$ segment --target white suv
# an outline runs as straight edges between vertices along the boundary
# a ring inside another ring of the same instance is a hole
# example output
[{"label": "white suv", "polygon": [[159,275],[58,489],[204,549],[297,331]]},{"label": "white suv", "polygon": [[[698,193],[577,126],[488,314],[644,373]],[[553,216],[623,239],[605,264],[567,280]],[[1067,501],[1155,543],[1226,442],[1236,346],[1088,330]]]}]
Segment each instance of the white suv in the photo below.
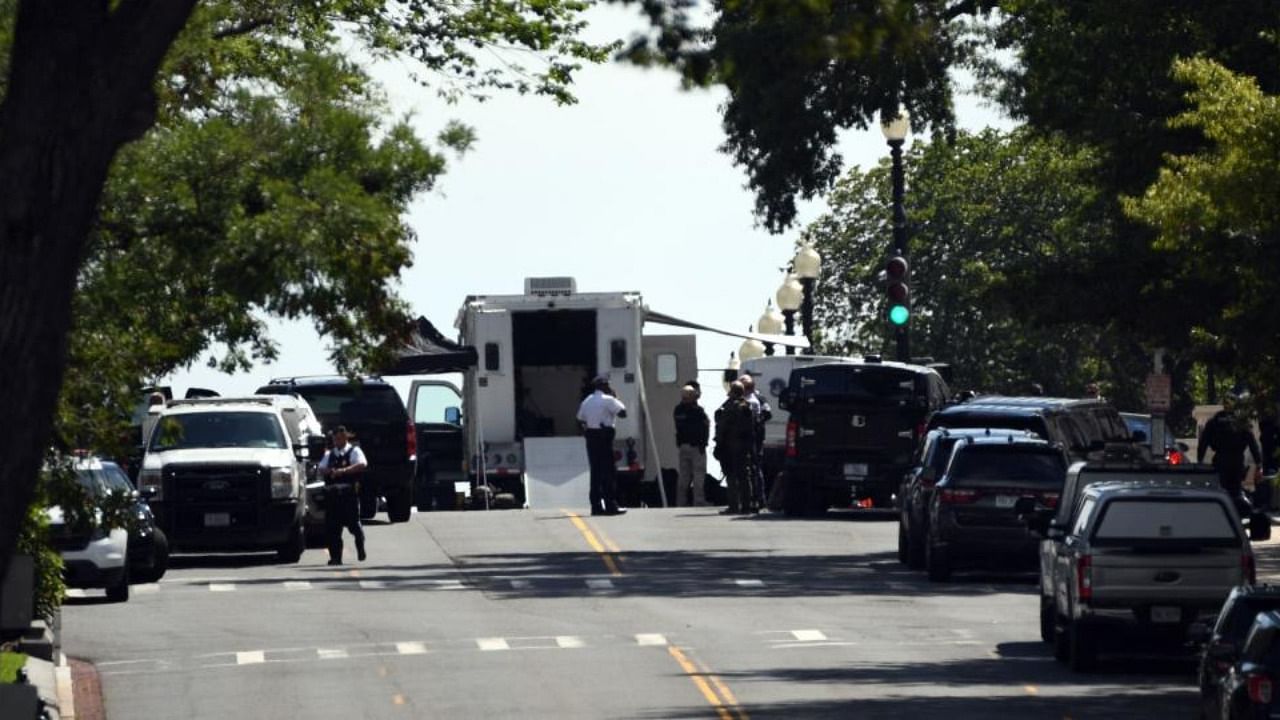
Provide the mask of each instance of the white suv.
[{"label": "white suv", "polygon": [[[63,509],[57,505],[46,509],[50,524],[50,537],[53,545],[62,555],[66,585],[76,588],[105,588],[108,600],[119,602],[127,601],[129,596],[128,553],[129,532],[124,528],[107,528],[95,521],[93,529],[71,527],[66,523]],[[91,498],[103,497],[109,489],[102,485],[101,473],[102,467],[99,460],[90,458],[77,461],[75,467],[77,479]]]},{"label": "white suv", "polygon": [[150,436],[137,484],[174,548],[192,551],[255,551],[275,549],[281,562],[297,562],[304,550],[305,486],[310,439],[293,415],[301,409],[297,397],[256,396],[237,398],[216,398],[173,401],[165,408]]}]

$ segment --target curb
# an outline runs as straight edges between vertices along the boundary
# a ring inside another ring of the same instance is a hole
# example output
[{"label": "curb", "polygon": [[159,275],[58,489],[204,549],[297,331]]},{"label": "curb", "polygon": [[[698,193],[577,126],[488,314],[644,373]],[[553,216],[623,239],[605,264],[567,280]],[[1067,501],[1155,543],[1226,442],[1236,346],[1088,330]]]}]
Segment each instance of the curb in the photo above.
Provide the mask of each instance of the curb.
[{"label": "curb", "polygon": [[56,692],[58,703],[59,717],[63,720],[74,720],[76,716],[74,692],[71,669],[64,654],[60,656],[59,665],[55,668],[56,686]]}]

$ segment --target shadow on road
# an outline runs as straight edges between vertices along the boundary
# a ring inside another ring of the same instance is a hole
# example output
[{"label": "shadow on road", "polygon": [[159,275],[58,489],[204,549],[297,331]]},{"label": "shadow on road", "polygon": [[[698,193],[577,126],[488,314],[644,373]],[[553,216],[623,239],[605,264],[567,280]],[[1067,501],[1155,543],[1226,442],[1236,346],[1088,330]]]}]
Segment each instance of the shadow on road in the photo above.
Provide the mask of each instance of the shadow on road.
[{"label": "shadow on road", "polygon": [[190,569],[194,568],[211,569],[258,567],[286,564],[279,562],[275,553],[251,553],[249,554],[175,554],[170,557],[169,569]]}]

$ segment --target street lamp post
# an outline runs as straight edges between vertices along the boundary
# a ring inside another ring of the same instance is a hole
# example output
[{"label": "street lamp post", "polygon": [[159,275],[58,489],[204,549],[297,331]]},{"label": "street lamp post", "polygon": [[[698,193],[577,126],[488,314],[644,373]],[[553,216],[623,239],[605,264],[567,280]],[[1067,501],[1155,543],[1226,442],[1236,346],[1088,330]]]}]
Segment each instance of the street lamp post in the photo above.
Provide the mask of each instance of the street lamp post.
[{"label": "street lamp post", "polygon": [[[764,356],[766,351],[765,345],[760,341],[752,338],[748,338],[743,341],[738,351],[738,357],[742,363]],[[748,332],[753,333],[754,327],[749,327]]]},{"label": "street lamp post", "polygon": [[[909,115],[906,110],[900,110],[897,116],[887,121],[882,117],[881,129],[890,148],[891,159],[892,195],[893,214],[892,235],[893,244],[891,257],[899,257],[909,260],[906,230],[906,219],[904,203],[905,193],[905,182],[902,155],[902,150],[906,137],[910,130]],[[910,362],[910,341],[907,317],[900,324],[897,319],[890,318],[894,322],[897,358],[901,362]],[[909,309],[909,301],[903,305]]]},{"label": "street lamp post", "polygon": [[741,364],[735,352],[731,352],[729,360],[722,379],[722,386],[726,394],[730,391],[730,383],[737,379]]},{"label": "street lamp post", "polygon": [[[775,298],[784,318],[784,329],[787,336],[795,336],[795,313],[801,308],[804,293],[802,285],[794,274],[788,273],[783,283],[776,292]],[[786,349],[786,355],[795,355],[795,348],[789,345]]]},{"label": "street lamp post", "polygon": [[813,303],[815,286],[821,270],[821,256],[807,243],[803,243],[798,251],[793,261],[794,272],[802,287],[801,321],[803,333],[810,344],[805,354],[813,354]]},{"label": "street lamp post", "polygon": [[[771,299],[767,304],[766,310],[757,321],[756,326],[759,332],[764,335],[776,335],[781,333],[784,325],[784,317],[774,309]],[[774,356],[774,343],[768,342],[763,342],[764,354],[768,356]]]}]

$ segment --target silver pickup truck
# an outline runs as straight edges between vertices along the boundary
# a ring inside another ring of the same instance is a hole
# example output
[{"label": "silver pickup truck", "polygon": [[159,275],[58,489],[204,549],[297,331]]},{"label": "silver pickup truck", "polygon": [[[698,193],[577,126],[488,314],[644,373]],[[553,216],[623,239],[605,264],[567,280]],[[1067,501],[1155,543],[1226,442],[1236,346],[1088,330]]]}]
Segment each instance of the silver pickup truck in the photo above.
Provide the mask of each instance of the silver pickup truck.
[{"label": "silver pickup truck", "polygon": [[1254,561],[1249,541],[1231,500],[1218,486],[1212,468],[1157,466],[1094,466],[1079,463],[1071,468],[1057,513],[1037,529],[1044,538],[1040,547],[1041,589],[1041,636],[1054,644],[1055,656],[1079,672],[1094,667],[1101,636],[1121,631],[1180,643],[1189,625],[1203,617],[1216,614],[1231,587],[1254,582]]}]

